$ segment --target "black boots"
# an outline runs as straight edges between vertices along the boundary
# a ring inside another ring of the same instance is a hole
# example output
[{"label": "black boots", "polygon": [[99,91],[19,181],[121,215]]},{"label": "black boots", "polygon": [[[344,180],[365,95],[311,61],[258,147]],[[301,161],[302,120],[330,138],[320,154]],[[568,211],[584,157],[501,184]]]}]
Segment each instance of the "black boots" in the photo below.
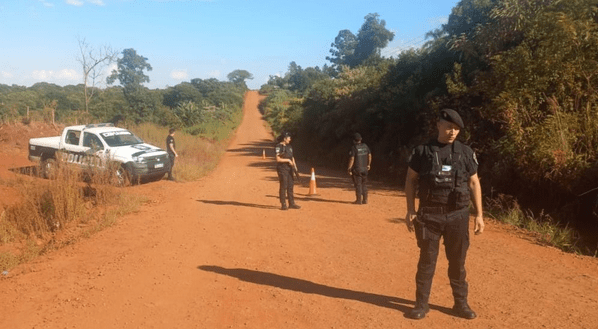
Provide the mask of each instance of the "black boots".
[{"label": "black boots", "polygon": [[[454,315],[462,318],[471,320],[477,317],[476,313],[471,309],[467,303],[456,303],[453,307],[453,311]],[[429,307],[428,304],[422,303],[416,303],[415,307],[407,313],[406,312],[406,317],[419,320],[424,318],[429,311]]]},{"label": "black boots", "polygon": [[466,302],[464,303],[456,303],[453,307],[453,311],[456,316],[466,319],[474,319],[477,317],[476,313],[472,310]]},{"label": "black boots", "polygon": [[298,205],[294,203],[290,203],[288,207],[286,203],[283,203],[280,209],[282,210],[295,209],[299,209],[302,208]]},{"label": "black boots", "polygon": [[418,319],[423,319],[429,311],[429,307],[427,303],[416,303],[415,307],[406,314],[406,318],[407,317],[411,319],[415,319],[420,320]]}]

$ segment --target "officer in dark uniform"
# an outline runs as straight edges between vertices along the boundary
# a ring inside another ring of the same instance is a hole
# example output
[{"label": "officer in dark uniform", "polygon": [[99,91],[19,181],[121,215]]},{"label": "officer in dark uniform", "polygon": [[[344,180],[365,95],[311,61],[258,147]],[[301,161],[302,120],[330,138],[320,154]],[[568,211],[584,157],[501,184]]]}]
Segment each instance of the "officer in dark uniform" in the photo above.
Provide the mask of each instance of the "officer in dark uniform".
[{"label": "officer in dark uniform", "polygon": [[169,164],[168,179],[170,180],[174,180],[173,173],[172,175],[174,165],[175,163],[175,158],[178,157],[178,153],[176,151],[175,141],[174,137],[175,133],[175,129],[174,128],[170,128],[169,130],[169,134],[166,139],[166,147],[169,158]]},{"label": "officer in dark uniform", "polygon": [[[284,132],[281,137],[282,139],[280,143],[276,145],[276,150],[277,171],[280,183],[279,196],[281,204],[281,210],[287,210],[288,208],[295,209],[301,209],[294,201],[293,186],[294,188],[293,175],[293,170],[297,171],[297,167],[293,155],[293,150],[290,144],[291,140],[291,134],[287,132]],[[289,204],[287,207],[286,200],[288,196]]]},{"label": "officer in dark uniform", "polygon": [[355,204],[367,204],[368,202],[367,178],[371,163],[372,157],[369,147],[364,143],[362,143],[362,138],[359,133],[355,133],[353,139],[353,145],[349,152],[350,158],[348,166],[348,173],[352,176],[356,192],[356,199]]},{"label": "officer in dark uniform", "polygon": [[[471,198],[475,208],[475,234],[481,234],[484,229],[481,189],[477,173],[478,163],[472,149],[456,140],[457,135],[464,126],[462,119],[456,111],[449,109],[442,109],[437,124],[438,138],[415,148],[410,159],[405,188],[408,209],[406,220],[409,230],[414,229],[420,253],[416,277],[416,300],[415,307],[405,315],[414,319],[423,319],[429,310],[428,302],[438,254],[440,237],[444,237],[445,250],[449,265],[448,274],[453,293],[454,301],[453,311],[456,316],[473,320],[476,316],[467,303],[468,291],[465,266],[466,253],[469,246],[469,203]],[[415,192],[419,185],[419,211],[415,213]]]}]

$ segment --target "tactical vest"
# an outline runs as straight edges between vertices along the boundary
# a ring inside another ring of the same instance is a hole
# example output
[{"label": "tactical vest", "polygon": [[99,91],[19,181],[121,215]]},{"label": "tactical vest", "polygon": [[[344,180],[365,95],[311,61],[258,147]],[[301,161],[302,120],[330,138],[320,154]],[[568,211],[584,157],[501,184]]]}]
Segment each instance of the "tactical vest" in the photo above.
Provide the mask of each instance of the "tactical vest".
[{"label": "tactical vest", "polygon": [[[282,143],[280,143],[276,145],[275,151],[277,155],[284,159],[292,159],[293,157],[293,151],[291,146],[290,145],[286,145]],[[291,168],[291,165],[287,163],[277,163],[277,167],[280,168]]]},{"label": "tactical vest", "polygon": [[424,205],[445,205],[452,209],[461,209],[469,205],[470,197],[468,184],[469,176],[466,170],[465,163],[465,156],[461,142],[456,141],[451,146],[452,150],[451,155],[452,158],[451,165],[443,165],[439,156],[439,148],[429,143],[424,145],[424,150],[422,162],[422,167],[419,173],[419,194],[420,202]]},{"label": "tactical vest", "polygon": [[355,160],[353,168],[354,169],[358,171],[367,171],[368,161],[369,161],[368,156],[369,155],[368,148],[365,144],[361,143],[360,144],[356,144],[352,147],[355,149],[353,149]]}]

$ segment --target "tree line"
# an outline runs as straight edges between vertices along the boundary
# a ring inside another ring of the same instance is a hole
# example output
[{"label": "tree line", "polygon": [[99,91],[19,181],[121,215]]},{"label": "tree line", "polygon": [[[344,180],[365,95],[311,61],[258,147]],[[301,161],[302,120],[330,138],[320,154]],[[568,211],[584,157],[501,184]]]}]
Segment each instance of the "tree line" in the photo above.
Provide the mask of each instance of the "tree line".
[{"label": "tree line", "polygon": [[595,88],[598,84],[598,5],[595,0],[461,0],[454,7],[446,24],[428,33],[426,44],[403,51],[396,57],[384,58],[379,53],[394,37],[378,14],[368,14],[357,35],[342,29],[331,45],[329,65],[305,69],[292,62],[284,77],[272,77],[260,90],[269,96],[260,106],[276,133],[285,130],[293,132],[297,156],[316,163],[343,168],[352,133],[359,131],[374,153],[373,174],[397,184],[403,184],[408,158],[412,147],[432,137],[438,110],[451,107],[462,115],[467,126],[459,137],[473,147],[478,154],[482,184],[486,196],[495,197],[501,192],[535,213],[548,212],[552,220],[576,227],[587,245],[596,249],[598,228],[598,159],[598,95]]},{"label": "tree line", "polygon": [[[228,74],[228,81],[220,81],[214,78],[208,79],[195,79],[162,89],[149,89],[143,85],[150,82],[147,72],[153,70],[147,58],[140,55],[132,48],[123,50],[119,58],[118,53],[104,47],[101,52],[95,52],[84,40],[80,40],[81,55],[79,59],[83,69],[84,84],[61,86],[45,82],[36,83],[30,87],[0,84],[0,123],[37,120],[70,124],[80,124],[96,122],[113,122],[124,126],[148,122],[163,126],[184,129],[190,134],[211,137],[208,133],[213,127],[232,120],[235,114],[240,112],[246,87],[245,80],[253,78],[252,74],[244,70],[235,70]],[[96,88],[96,80],[103,78],[96,70],[112,61],[116,62],[117,67],[106,79],[108,88]]]}]

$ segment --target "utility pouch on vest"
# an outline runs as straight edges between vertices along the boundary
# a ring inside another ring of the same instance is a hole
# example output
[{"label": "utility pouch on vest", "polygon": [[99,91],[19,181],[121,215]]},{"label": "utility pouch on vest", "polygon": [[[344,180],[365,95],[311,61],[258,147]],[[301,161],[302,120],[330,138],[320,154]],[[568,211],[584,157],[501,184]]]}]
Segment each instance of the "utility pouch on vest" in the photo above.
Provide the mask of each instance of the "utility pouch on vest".
[{"label": "utility pouch on vest", "polygon": [[449,169],[448,171],[443,171],[445,170],[435,172],[434,174],[433,181],[433,187],[442,189],[447,188],[452,188],[454,183],[454,178],[452,170]]}]

